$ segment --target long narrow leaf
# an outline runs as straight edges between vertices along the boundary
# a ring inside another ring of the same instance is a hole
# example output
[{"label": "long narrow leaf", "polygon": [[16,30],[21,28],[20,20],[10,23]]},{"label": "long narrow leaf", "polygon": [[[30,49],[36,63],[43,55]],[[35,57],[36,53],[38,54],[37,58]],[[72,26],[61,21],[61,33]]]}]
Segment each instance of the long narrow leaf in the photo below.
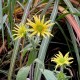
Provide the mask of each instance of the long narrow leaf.
[{"label": "long narrow leaf", "polygon": [[79,51],[77,45],[76,40],[72,27],[71,28],[68,22],[67,21],[67,25],[71,38],[72,42],[75,52],[75,54],[77,59],[78,65],[79,75],[80,77],[80,60]]},{"label": "long narrow leaf", "polygon": [[20,40],[20,39],[16,41],[14,46],[14,50],[12,56],[10,66],[8,77],[8,80],[13,80],[11,79],[13,71],[13,70],[15,63],[16,58],[18,51]]},{"label": "long narrow leaf", "polygon": [[2,0],[0,0],[0,29],[2,29],[2,33],[3,45],[4,43],[4,33],[3,22],[3,17],[2,6]]}]

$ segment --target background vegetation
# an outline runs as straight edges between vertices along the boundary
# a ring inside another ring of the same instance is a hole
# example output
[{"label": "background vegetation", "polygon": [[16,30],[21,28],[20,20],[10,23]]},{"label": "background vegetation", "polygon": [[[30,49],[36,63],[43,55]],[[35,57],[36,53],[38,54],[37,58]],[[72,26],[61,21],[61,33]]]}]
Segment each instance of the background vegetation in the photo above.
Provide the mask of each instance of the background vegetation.
[{"label": "background vegetation", "polygon": [[[24,80],[28,79],[33,80],[73,80],[80,80],[80,1],[78,0],[0,0],[0,80]],[[53,33],[54,37],[42,38],[35,37],[29,38],[29,34],[27,34],[25,38],[14,40],[14,38],[12,35],[15,33],[11,30],[13,30],[15,26],[15,24],[19,24],[21,23],[26,24],[28,19],[32,20],[34,15],[40,15],[41,19],[45,14],[45,21],[50,20],[51,20],[52,23],[56,23],[50,28],[52,35]],[[70,56],[74,58],[73,61],[73,62],[70,66],[66,67],[63,72],[58,68],[56,72],[55,69],[55,65],[57,65],[53,62],[51,62],[51,58],[56,54],[59,52],[57,51],[61,51],[63,54],[64,56],[68,51],[70,54]]]}]

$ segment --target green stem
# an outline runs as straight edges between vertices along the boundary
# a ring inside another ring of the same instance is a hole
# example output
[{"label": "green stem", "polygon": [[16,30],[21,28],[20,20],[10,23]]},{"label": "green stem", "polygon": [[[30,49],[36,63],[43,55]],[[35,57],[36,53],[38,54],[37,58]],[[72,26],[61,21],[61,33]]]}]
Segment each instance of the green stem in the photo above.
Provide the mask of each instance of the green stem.
[{"label": "green stem", "polygon": [[61,72],[63,72],[63,66],[61,66],[60,69]]},{"label": "green stem", "polygon": [[9,18],[10,28],[12,29],[13,24],[13,20],[12,16],[13,16],[12,8],[12,4],[11,0],[8,0],[8,12]]}]

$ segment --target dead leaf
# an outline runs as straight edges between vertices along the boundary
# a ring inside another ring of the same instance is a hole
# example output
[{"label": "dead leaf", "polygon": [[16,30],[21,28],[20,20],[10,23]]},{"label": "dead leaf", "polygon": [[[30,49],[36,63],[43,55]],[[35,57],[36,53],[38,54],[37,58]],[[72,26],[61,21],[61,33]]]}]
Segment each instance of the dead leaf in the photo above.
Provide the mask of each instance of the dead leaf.
[{"label": "dead leaf", "polygon": [[6,51],[7,53],[6,44],[7,42],[6,39],[0,48],[0,53],[1,55],[2,51]]}]

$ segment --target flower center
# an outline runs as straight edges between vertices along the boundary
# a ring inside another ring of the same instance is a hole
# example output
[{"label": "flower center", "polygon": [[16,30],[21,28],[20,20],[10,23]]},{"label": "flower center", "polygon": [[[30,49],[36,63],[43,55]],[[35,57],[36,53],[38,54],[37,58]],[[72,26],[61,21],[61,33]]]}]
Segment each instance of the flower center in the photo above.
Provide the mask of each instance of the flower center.
[{"label": "flower center", "polygon": [[65,61],[65,59],[63,58],[61,58],[59,59],[60,63],[64,63]]},{"label": "flower center", "polygon": [[25,29],[21,28],[21,29],[17,32],[21,35],[26,33]]},{"label": "flower center", "polygon": [[42,32],[43,28],[43,26],[41,25],[37,25],[36,29],[38,32]]}]

